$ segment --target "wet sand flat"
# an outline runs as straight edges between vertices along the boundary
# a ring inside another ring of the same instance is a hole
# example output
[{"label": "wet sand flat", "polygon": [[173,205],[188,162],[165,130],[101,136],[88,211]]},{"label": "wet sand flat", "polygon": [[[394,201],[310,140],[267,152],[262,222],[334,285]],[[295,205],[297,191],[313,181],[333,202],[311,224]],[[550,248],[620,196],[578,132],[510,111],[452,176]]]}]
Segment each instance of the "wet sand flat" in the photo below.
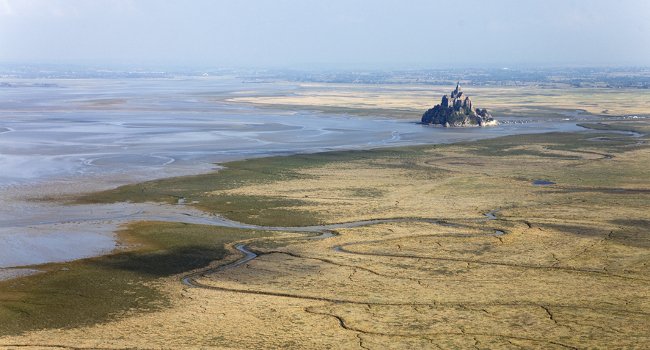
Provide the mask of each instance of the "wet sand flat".
[{"label": "wet sand flat", "polygon": [[[509,124],[494,128],[446,129],[427,127],[397,118],[352,116],[298,110],[262,110],[243,105],[215,101],[215,97],[240,96],[261,91],[272,92],[279,88],[265,84],[244,84],[232,79],[217,78],[213,79],[125,80],[63,80],[47,86],[24,84],[22,88],[7,89],[0,99],[0,161],[4,165],[0,171],[0,199],[5,204],[0,216],[0,237],[5,243],[0,248],[3,267],[67,260],[109,252],[115,247],[113,232],[131,212],[113,208],[104,210],[82,207],[64,207],[54,202],[72,194],[105,189],[123,184],[167,177],[207,172],[217,168],[215,163],[239,159],[334,150],[361,149],[402,145],[460,142],[511,134],[580,129],[572,122],[556,124],[541,121],[527,124]],[[50,201],[25,202],[35,198],[44,198]],[[82,237],[72,248],[73,237]]]},{"label": "wet sand flat", "polygon": [[[145,308],[89,325],[78,325],[74,319],[66,321],[72,327],[43,329],[0,338],[3,346],[115,347],[278,348],[523,348],[546,349],[620,348],[643,349],[648,341],[648,260],[648,189],[647,172],[649,127],[644,122],[611,124],[607,127],[632,129],[642,134],[607,143],[591,141],[595,133],[613,136],[605,130],[515,136],[464,143],[260,159],[231,163],[221,173],[143,183],[95,194],[96,201],[166,199],[167,190],[182,195],[188,202],[252,224],[269,223],[285,227],[291,222],[347,222],[353,224],[323,227],[336,231],[325,237],[277,231],[261,237],[243,237],[227,246],[232,254],[210,266],[155,279],[151,284],[169,304],[156,310]],[[147,223],[131,225],[133,230],[168,230],[169,224]],[[554,186],[533,186],[535,179],[554,181]],[[215,179],[221,176],[235,183],[225,188]],[[174,226],[189,231],[206,230],[205,226]],[[221,206],[235,198],[242,200],[229,207]],[[197,283],[183,284],[188,276]],[[379,222],[354,222],[384,218]]]},{"label": "wet sand flat", "polygon": [[[449,87],[421,85],[380,85],[317,83],[303,83],[286,94],[277,93],[269,94],[260,91],[257,95],[232,97],[226,100],[270,108],[284,109],[293,107],[297,108],[346,112],[362,115],[399,115],[405,118],[419,118],[423,111],[438,103],[441,96],[448,93]],[[527,86],[508,87],[463,86],[472,97],[476,105],[489,105],[489,109],[501,115],[518,116],[531,116],[560,119],[565,116],[586,116],[590,114],[614,116],[629,115],[647,115],[650,108],[650,93],[644,90],[636,89],[602,88],[558,88]]]},{"label": "wet sand flat", "polygon": [[[5,101],[6,131],[0,137],[2,156],[13,161],[2,175],[0,238],[3,248],[0,290],[0,347],[11,348],[464,348],[643,348],[648,342],[648,238],[648,121],[619,119],[575,126],[585,115],[563,114],[570,121],[510,123],[494,128],[449,129],[425,127],[400,120],[290,110],[264,109],[200,98],[207,88],[199,84],[191,98],[174,85],[147,88],[146,81],[131,82],[143,90],[118,84],[107,96],[87,96],[106,88],[87,82],[63,92],[19,91],[12,98],[31,96],[42,105]],[[555,183],[547,186],[534,186],[536,179]],[[41,264],[18,269],[11,266]]]}]

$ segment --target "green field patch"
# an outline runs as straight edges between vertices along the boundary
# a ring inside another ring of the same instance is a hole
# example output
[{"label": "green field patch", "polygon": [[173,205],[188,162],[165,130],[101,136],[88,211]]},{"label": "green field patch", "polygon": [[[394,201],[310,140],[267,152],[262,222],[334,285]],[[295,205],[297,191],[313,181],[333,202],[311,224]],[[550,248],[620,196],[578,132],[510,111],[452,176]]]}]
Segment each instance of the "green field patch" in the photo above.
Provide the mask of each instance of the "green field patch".
[{"label": "green field patch", "polygon": [[[339,151],[300,155],[272,157],[231,162],[223,164],[224,168],[214,173],[157,180],[137,184],[122,186],[112,190],[88,194],[76,199],[76,203],[155,202],[177,203],[179,198],[204,211],[221,215],[233,220],[259,225],[278,226],[301,226],[321,224],[325,221],[315,212],[301,209],[307,202],[298,199],[275,196],[253,196],[228,194],[222,191],[253,185],[266,184],[299,179],[311,179],[313,175],[306,174],[304,170],[334,164],[350,162],[362,162],[370,166],[401,169],[433,179],[449,172],[435,167],[435,163],[423,163],[423,160],[430,159],[431,153],[451,148],[463,148],[470,155],[493,157],[531,156],[559,160],[581,160],[583,155],[608,157],[608,153],[628,151],[646,145],[638,145],[638,138],[617,134],[580,132],[576,133],[555,133],[516,135],[450,145],[433,145],[354,151]],[[533,174],[531,180],[543,175],[561,181],[568,185],[589,176],[589,185],[608,186],[608,174],[594,174],[592,169],[561,169],[562,174]],[[536,149],[520,148],[527,145],[542,145],[550,151],[546,152]],[[593,142],[593,137],[611,137],[607,142]],[[625,123],[626,130],[638,130],[634,123]],[[551,151],[562,151],[577,152],[568,154],[555,153]],[[609,124],[601,124],[597,126],[605,130]],[[363,197],[369,194],[362,191],[358,195]],[[635,176],[637,171],[631,171]],[[372,196],[380,195],[374,192]]]},{"label": "green field patch", "polygon": [[[233,220],[260,225],[279,226],[301,226],[319,224],[323,221],[316,213],[299,209],[305,202],[299,200],[275,197],[268,197],[222,194],[220,191],[252,185],[299,179],[308,179],[313,175],[303,174],[304,169],[324,166],[332,163],[384,159],[403,161],[420,156],[419,148],[413,148],[360,151],[336,152],[255,159],[225,163],[225,168],[217,172],[205,174],[164,179],[123,186],[110,190],[88,194],[74,200],[77,204],[127,202],[161,202],[173,204],[183,197],[185,202],[210,213],[217,213]],[[412,170],[418,166],[408,161],[403,167]]]},{"label": "green field patch", "polygon": [[35,267],[44,273],[7,281],[0,282],[0,336],[47,328],[69,328],[109,321],[124,315],[156,310],[169,305],[169,300],[165,293],[155,287],[156,281],[161,278],[172,276],[207,266],[213,261],[222,259],[228,255],[227,245],[243,239],[270,236],[271,232],[246,230],[179,223],[140,222],[131,224],[119,235],[132,249],[104,256],[65,263],[51,264]]}]

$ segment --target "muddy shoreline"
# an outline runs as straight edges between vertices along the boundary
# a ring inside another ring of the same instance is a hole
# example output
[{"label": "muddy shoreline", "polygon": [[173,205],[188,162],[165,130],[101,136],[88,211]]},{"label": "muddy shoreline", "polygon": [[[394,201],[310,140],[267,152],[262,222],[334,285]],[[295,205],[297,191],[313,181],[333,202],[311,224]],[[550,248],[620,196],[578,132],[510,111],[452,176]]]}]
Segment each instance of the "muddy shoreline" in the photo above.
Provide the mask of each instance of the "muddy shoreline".
[{"label": "muddy shoreline", "polygon": [[[0,131],[0,158],[6,165],[0,172],[0,199],[5,207],[0,213],[0,279],[7,274],[6,268],[72,260],[110,253],[117,247],[114,232],[126,222],[137,220],[153,220],[189,222],[212,220],[188,207],[151,204],[121,204],[94,206],[60,204],[58,199],[154,179],[205,173],[218,169],[217,163],[268,156],[426,144],[454,143],[516,134],[580,130],[575,121],[541,122],[520,124],[511,123],[492,128],[450,129],[429,128],[399,119],[359,117],[295,110],[270,111],[247,106],[224,105],[215,103],[203,94],[227,95],[236,91],[266,89],[270,87],[215,80],[182,82],[146,82],[66,81],[61,89],[19,89],[0,99],[0,113],[4,116]],[[110,105],[93,102],[105,100],[107,95],[114,99]],[[41,100],[37,109],[28,101]]]}]

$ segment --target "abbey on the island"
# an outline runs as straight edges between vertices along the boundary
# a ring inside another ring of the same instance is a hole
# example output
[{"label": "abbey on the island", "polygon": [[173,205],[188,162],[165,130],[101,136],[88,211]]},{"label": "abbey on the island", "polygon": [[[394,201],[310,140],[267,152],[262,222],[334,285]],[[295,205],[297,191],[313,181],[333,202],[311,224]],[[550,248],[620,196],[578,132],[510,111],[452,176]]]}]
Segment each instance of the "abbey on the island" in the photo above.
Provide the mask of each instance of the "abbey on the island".
[{"label": "abbey on the island", "polygon": [[450,95],[444,95],[441,100],[441,103],[426,111],[422,117],[421,122],[425,124],[438,124],[447,127],[478,126],[485,126],[496,125],[497,122],[486,109],[482,109],[478,108],[474,109],[470,97],[465,94],[462,90],[459,81]]}]

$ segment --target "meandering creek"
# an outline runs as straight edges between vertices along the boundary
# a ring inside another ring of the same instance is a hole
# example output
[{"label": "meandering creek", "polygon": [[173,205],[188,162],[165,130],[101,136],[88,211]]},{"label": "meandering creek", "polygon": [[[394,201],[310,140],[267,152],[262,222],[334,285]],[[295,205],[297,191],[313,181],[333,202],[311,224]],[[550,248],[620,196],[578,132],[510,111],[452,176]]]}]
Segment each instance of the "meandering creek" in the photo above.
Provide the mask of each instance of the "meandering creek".
[{"label": "meandering creek", "polygon": [[273,92],[271,84],[244,84],[240,80],[224,79],[154,80],[141,79],[62,80],[46,87],[38,84],[5,91],[0,97],[0,163],[0,202],[4,203],[0,215],[0,279],[26,272],[7,268],[70,260],[110,253],[116,246],[114,232],[125,222],[140,220],[157,220],[196,223],[218,223],[230,227],[257,228],[249,225],[231,226],[236,224],[197,212],[186,206],[124,203],[108,205],[77,206],[63,205],[53,201],[32,201],[36,198],[53,198],[95,191],[152,179],[208,172],[218,168],[215,163],[263,156],[421,144],[452,143],[514,134],[580,130],[575,121],[535,121],[523,124],[507,123],[498,127],[457,129],[431,128],[395,118],[367,118],[294,110],[262,110],[243,105],[228,104],[217,98],[245,93],[254,94]]}]

